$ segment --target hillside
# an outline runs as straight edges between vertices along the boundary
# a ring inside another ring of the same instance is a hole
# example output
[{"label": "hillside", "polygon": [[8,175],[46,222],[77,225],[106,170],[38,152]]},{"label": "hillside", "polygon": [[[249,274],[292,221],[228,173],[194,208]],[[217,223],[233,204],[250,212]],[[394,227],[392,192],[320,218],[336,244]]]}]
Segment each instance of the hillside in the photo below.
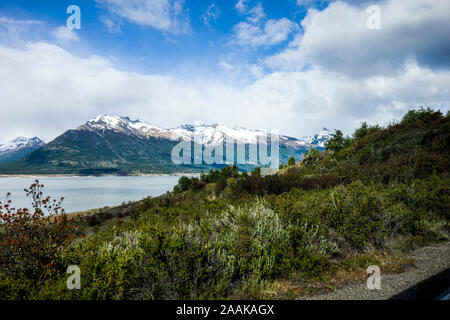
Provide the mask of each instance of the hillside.
[{"label": "hillside", "polygon": [[341,137],[330,140],[329,147],[323,152],[310,151],[301,162],[292,167],[281,170],[279,176],[295,176],[298,181],[293,183],[301,183],[300,180],[307,181],[321,178],[327,187],[343,183],[349,183],[358,179],[366,183],[375,182],[386,184],[396,182],[407,183],[433,175],[441,176],[447,179],[449,174],[450,138],[450,128],[449,117],[430,110],[421,111],[411,111],[405,115],[402,121],[383,129],[378,126],[364,126],[354,133],[359,137]]},{"label": "hillside", "polygon": [[171,151],[177,142],[164,139],[159,139],[150,137],[146,139],[137,139],[126,134],[109,130],[105,131],[101,134],[86,130],[69,130],[40,149],[26,156],[18,161],[6,164],[0,167],[0,172],[5,173],[38,174],[125,174],[136,172],[175,172],[180,169],[171,164]]},{"label": "hillside", "polygon": [[[310,151],[303,161],[282,170],[276,175],[261,176],[259,167],[250,173],[240,172],[234,167],[213,170],[199,178],[182,177],[173,192],[160,197],[144,199],[123,212],[103,210],[91,211],[81,226],[90,230],[89,235],[61,248],[61,255],[52,258],[52,264],[62,267],[37,278],[12,272],[20,266],[22,256],[13,261],[6,260],[9,247],[1,247],[0,258],[7,266],[0,273],[0,293],[5,297],[26,297],[36,299],[216,299],[224,298],[258,299],[293,299],[332,291],[349,282],[367,281],[366,267],[378,264],[383,274],[402,273],[414,264],[406,255],[414,249],[429,244],[450,240],[450,179],[449,175],[450,115],[423,109],[408,112],[402,120],[385,127],[362,125],[350,138],[338,133],[326,143],[324,151]],[[65,265],[78,265],[83,273],[81,290],[66,291]]]}]

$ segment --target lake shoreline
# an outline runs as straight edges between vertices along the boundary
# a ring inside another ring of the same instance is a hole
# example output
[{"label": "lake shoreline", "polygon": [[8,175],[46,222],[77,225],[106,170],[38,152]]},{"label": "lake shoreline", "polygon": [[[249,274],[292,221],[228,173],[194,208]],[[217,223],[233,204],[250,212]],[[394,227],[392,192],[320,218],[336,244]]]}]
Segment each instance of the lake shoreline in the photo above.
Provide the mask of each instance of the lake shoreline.
[{"label": "lake shoreline", "polygon": [[45,186],[42,191],[45,196],[49,196],[53,199],[65,198],[62,204],[66,212],[77,212],[89,210],[96,208],[110,207],[119,205],[125,202],[134,201],[150,196],[154,197],[172,191],[175,185],[179,183],[180,176],[174,175],[119,176],[104,176],[100,177],[96,176],[45,176],[23,175],[18,176],[0,178],[0,201],[6,198],[7,193],[16,208],[29,208],[32,204],[32,198],[28,197],[24,189],[29,187],[36,178],[39,182]]},{"label": "lake shoreline", "polygon": [[141,174],[120,175],[112,174],[90,175],[64,174],[0,174],[0,178],[48,178],[69,177],[145,177],[168,176],[190,176],[199,175],[202,173],[200,172],[197,173],[193,172],[184,173],[180,172],[181,173],[163,173]]}]

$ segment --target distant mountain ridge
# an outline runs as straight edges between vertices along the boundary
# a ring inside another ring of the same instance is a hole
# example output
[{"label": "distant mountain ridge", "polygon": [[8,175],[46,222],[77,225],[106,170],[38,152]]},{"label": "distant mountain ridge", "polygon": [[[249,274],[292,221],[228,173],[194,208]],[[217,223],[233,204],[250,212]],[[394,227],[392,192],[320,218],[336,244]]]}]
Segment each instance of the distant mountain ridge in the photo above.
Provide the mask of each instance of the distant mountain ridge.
[{"label": "distant mountain ridge", "polygon": [[[98,116],[82,125],[77,129],[96,130],[105,130],[109,129],[131,135],[135,135],[141,138],[152,136],[152,137],[178,141],[181,139],[190,140],[194,132],[202,136],[202,144],[207,147],[222,144],[226,137],[233,139],[238,143],[247,144],[257,144],[257,137],[265,137],[268,133],[262,130],[248,129],[236,126],[230,128],[226,126],[218,124],[186,124],[175,128],[165,129],[140,120],[132,120],[128,117],[111,116],[104,114]],[[335,134],[325,127],[320,133],[312,136],[306,136],[300,139],[282,135],[280,137],[280,144],[287,147],[313,147],[324,148],[326,142]]]},{"label": "distant mountain ridge", "polygon": [[[256,130],[237,127],[232,128],[217,124],[189,124],[170,129],[165,129],[140,120],[133,120],[129,118],[102,114],[86,122],[75,129],[69,130],[39,149],[27,154],[20,160],[5,164],[0,166],[0,173],[29,174],[130,174],[153,173],[196,172],[201,170],[205,171],[217,166],[204,164],[198,165],[176,165],[172,162],[171,155],[173,147],[183,140],[191,141],[194,132],[202,136],[203,147],[223,145],[225,140],[232,139],[238,144],[256,144],[259,137],[266,137],[266,132],[262,130]],[[321,133],[301,139],[280,135],[280,162],[285,163],[290,156],[294,156],[298,160],[311,148],[323,149],[325,141],[334,135],[325,128]],[[242,165],[240,169],[249,169],[247,165]]]},{"label": "distant mountain ridge", "polygon": [[37,137],[28,138],[24,137],[16,137],[8,142],[7,144],[0,144],[0,164],[15,161],[45,145],[44,141]]}]

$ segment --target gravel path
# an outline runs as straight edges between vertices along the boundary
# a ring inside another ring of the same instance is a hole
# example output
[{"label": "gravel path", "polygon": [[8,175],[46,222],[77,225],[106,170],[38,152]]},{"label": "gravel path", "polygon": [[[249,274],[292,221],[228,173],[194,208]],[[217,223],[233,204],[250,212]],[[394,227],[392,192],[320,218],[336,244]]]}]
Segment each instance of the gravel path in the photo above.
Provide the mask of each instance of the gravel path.
[{"label": "gravel path", "polygon": [[381,290],[369,290],[365,283],[357,283],[343,288],[331,293],[323,294],[306,298],[314,300],[373,300],[396,299],[433,299],[450,287],[450,242],[447,242],[439,244],[420,248],[412,252],[408,257],[414,261],[414,267],[400,274],[389,274],[385,275],[381,274]]}]

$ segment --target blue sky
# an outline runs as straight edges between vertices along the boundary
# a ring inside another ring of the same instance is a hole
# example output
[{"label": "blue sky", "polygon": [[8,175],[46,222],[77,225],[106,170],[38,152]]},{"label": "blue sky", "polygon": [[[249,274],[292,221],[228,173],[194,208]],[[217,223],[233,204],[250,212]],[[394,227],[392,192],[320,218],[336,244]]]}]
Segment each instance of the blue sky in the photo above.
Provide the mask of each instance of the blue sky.
[{"label": "blue sky", "polygon": [[[48,141],[70,128],[74,128],[101,113],[139,118],[166,128],[196,121],[211,122],[268,130],[275,129],[282,133],[297,137],[316,133],[324,127],[341,129],[349,134],[363,121],[384,124],[393,119],[397,119],[409,109],[424,105],[447,111],[450,103],[450,19],[450,0],[382,0],[378,1],[354,0],[100,0],[55,1],[3,0],[0,4],[0,94],[2,98],[0,124],[4,130],[0,134],[0,143],[19,135],[38,136]],[[67,6],[75,4],[81,8],[81,30],[66,29]],[[379,10],[380,28],[368,28],[374,4]]]},{"label": "blue sky", "polygon": [[[179,68],[195,68],[208,72],[221,72],[218,63],[222,57],[232,56],[234,62],[247,62],[263,58],[283,49],[294,34],[287,35],[286,40],[275,44],[248,48],[234,45],[230,43],[233,27],[249,16],[235,7],[239,0],[220,0],[214,1],[196,0],[183,2],[184,30],[180,31],[165,30],[149,25],[144,25],[108,12],[104,3],[90,0],[68,1],[41,0],[37,1],[21,0],[4,0],[0,5],[0,11],[4,15],[20,20],[43,20],[49,28],[65,25],[67,17],[66,8],[72,4],[79,5],[82,15],[82,29],[75,32],[83,41],[83,48],[89,48],[88,52],[81,50],[78,54],[94,54],[114,57],[117,61],[117,66],[125,70],[148,73],[176,73],[180,77]],[[249,1],[244,3],[251,9],[260,3],[267,17],[263,20],[286,18],[297,24],[305,17],[307,7],[297,5],[296,0],[284,0],[282,1]],[[116,23],[114,30],[109,30],[103,21],[106,17]],[[324,7],[323,3],[319,2],[315,7]],[[70,49],[75,49],[69,45],[65,45]]]}]

